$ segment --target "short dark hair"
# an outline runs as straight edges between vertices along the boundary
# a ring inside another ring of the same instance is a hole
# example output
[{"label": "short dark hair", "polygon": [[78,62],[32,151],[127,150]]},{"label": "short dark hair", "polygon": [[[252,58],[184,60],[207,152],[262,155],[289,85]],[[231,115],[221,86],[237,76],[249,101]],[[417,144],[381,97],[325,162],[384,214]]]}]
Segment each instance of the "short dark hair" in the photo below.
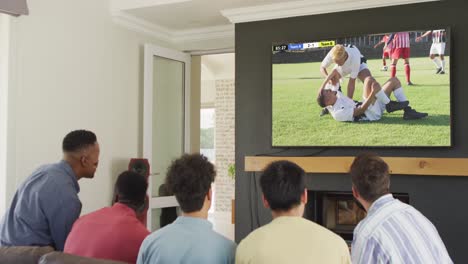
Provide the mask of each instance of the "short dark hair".
[{"label": "short dark hair", "polygon": [[260,183],[263,194],[265,198],[268,202],[271,209],[275,211],[287,211],[300,204],[301,200],[301,195],[303,194],[305,187],[305,173],[303,169],[293,162],[282,160],[284,161],[277,161],[270,164],[265,168],[260,178]]},{"label": "short dark hair", "polygon": [[206,157],[200,154],[185,154],[173,161],[171,165],[169,166],[166,177],[166,182],[167,190],[172,194],[174,194],[183,212],[188,213],[202,210],[205,197],[211,187],[211,183],[214,182],[216,174],[215,169],[212,163],[210,163]]},{"label": "short dark hair", "polygon": [[378,155],[371,153],[364,153],[357,156],[352,163],[350,170],[351,179],[353,184],[361,196],[368,202],[373,202],[383,195],[389,193],[390,183],[389,167]]},{"label": "short dark hair", "polygon": [[97,141],[96,135],[93,132],[85,130],[76,130],[69,133],[65,136],[63,140],[62,147],[63,152],[75,152],[92,145],[96,143]]},{"label": "short dark hair", "polygon": [[133,206],[133,207],[138,208],[144,205],[148,185],[146,177],[136,172],[132,171],[124,171],[119,175],[115,184],[115,192],[118,196],[118,202]]},{"label": "short dark hair", "polygon": [[317,102],[319,106],[323,108],[326,107],[324,95],[323,92],[324,94],[324,89],[322,89],[318,95],[317,98]]}]

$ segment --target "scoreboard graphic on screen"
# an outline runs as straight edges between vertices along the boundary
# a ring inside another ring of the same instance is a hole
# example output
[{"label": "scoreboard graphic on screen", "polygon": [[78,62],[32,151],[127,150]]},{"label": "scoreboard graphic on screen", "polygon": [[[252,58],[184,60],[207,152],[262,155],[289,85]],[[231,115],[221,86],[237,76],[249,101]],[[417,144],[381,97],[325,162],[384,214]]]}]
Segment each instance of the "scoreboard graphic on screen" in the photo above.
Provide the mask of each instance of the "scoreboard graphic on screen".
[{"label": "scoreboard graphic on screen", "polygon": [[272,47],[273,51],[298,51],[302,50],[311,49],[326,48],[335,46],[335,41],[328,41],[311,42],[303,43],[293,43],[274,45]]}]

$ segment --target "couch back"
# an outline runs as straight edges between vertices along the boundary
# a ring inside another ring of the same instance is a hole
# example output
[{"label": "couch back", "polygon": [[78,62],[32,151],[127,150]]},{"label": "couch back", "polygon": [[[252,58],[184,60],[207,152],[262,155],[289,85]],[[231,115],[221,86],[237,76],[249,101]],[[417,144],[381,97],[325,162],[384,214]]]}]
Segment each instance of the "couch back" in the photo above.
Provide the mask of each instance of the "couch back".
[{"label": "couch back", "polygon": [[26,264],[37,264],[39,260],[42,256],[55,250],[51,247],[47,246],[46,247],[24,246],[15,246],[13,247],[0,247],[0,263],[5,264],[19,264],[17,263]]},{"label": "couch back", "polygon": [[114,261],[83,257],[78,256],[64,253],[56,251],[51,247],[21,246],[16,246],[12,247],[0,247],[0,264],[5,264],[73,264],[125,264],[125,262]]},{"label": "couch back", "polygon": [[127,264],[124,262],[116,261],[99,259],[83,257],[64,253],[60,252],[51,252],[41,257],[38,263],[41,264],[97,264]]}]

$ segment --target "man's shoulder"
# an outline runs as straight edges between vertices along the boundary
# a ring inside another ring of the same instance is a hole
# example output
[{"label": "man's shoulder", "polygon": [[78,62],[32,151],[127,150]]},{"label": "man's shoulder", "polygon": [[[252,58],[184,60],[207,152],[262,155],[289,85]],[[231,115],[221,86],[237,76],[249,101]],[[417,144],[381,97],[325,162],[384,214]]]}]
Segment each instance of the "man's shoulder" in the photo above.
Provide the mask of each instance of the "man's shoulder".
[{"label": "man's shoulder", "polygon": [[94,221],[97,219],[101,219],[109,215],[110,212],[109,207],[104,207],[95,211],[87,213],[88,214],[83,215],[77,219],[77,223],[81,223],[86,224],[87,222]]},{"label": "man's shoulder", "polygon": [[387,222],[393,219],[398,219],[400,215],[406,212],[414,213],[417,212],[419,213],[415,208],[398,200],[399,199],[395,199],[381,207],[374,213],[366,217],[359,223],[355,229],[355,233],[359,233],[363,237],[367,237],[380,234],[378,232],[384,232]]},{"label": "man's shoulder", "polygon": [[39,167],[33,172],[29,178],[30,179],[37,178],[41,178],[41,180],[50,184],[65,184],[69,182],[70,182],[70,177],[61,177],[64,176],[68,173],[65,167],[65,165],[61,162],[56,162],[58,163],[45,164]]},{"label": "man's shoulder", "polygon": [[66,177],[55,177],[59,174],[63,174],[64,170],[59,167],[57,162],[52,164],[45,164],[38,167],[25,179],[19,188],[20,192],[22,190],[26,191],[27,190],[34,192],[36,195],[40,196],[48,194],[52,190],[59,190],[63,183],[67,181]]},{"label": "man's shoulder", "polygon": [[328,229],[312,221],[305,219],[301,217],[297,217],[297,219],[290,219],[293,221],[289,221],[281,223],[277,223],[271,222],[263,226],[258,228],[253,231],[245,238],[240,243],[248,243],[253,242],[267,238],[274,234],[283,232],[291,229],[291,227],[294,227],[295,231],[306,234],[308,233],[316,235],[319,235],[325,239],[329,239],[335,241],[340,241],[345,242],[342,238],[334,233]]},{"label": "man's shoulder", "polygon": [[316,223],[312,221],[304,219],[303,224],[304,232],[309,232],[312,234],[319,235],[321,240],[326,241],[330,243],[337,244],[343,244],[347,243],[343,240],[343,238],[323,226]]}]

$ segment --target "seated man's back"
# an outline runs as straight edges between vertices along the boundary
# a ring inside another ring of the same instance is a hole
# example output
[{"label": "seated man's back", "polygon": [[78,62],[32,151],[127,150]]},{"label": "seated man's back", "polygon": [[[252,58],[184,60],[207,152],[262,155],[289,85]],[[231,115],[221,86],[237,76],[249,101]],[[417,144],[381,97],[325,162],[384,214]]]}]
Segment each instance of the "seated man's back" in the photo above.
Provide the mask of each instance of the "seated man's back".
[{"label": "seated man's back", "polygon": [[212,193],[211,186],[214,181],[216,174],[214,167],[202,154],[185,154],[181,157],[173,161],[167,171],[165,186],[169,194],[174,194],[179,204],[182,214],[172,223],[153,233],[144,240],[138,255],[138,264],[164,264],[168,263],[175,264],[190,263],[217,264],[234,263],[236,244],[214,232],[212,225],[207,219],[212,199]]},{"label": "seated man's back", "polygon": [[268,165],[264,170],[260,178],[260,184],[262,191],[262,200],[265,207],[271,209],[273,221],[255,230],[240,242],[236,254],[236,264],[274,264],[309,263],[346,264],[350,263],[349,249],[343,239],[325,228],[303,218],[305,206],[307,202],[307,190],[305,186],[305,171],[296,164],[289,161],[275,161]]},{"label": "seated man's back", "polygon": [[233,263],[236,244],[212,230],[212,225],[208,220],[199,218],[180,216],[175,222],[155,232],[146,238],[142,245],[139,261],[138,263],[229,263]]},{"label": "seated man's back", "polygon": [[147,183],[145,177],[134,172],[126,171],[121,174],[118,179],[116,184],[117,196],[117,202],[111,207],[107,207],[83,216],[76,221],[66,241],[64,252],[80,256],[129,262],[130,263],[135,263],[137,258],[139,249],[143,241],[150,233],[143,224],[138,219],[138,214],[145,213],[145,199],[147,187]]},{"label": "seated man's back", "polygon": [[0,246],[50,246],[59,251],[63,251],[66,239],[74,223],[79,217],[82,205],[78,196],[80,189],[78,182],[81,178],[93,178],[99,162],[100,148],[96,136],[93,132],[85,130],[74,130],[67,134],[62,142],[63,159],[57,163],[42,166],[34,171],[18,188],[10,205],[0,223]]},{"label": "seated man's back", "polygon": [[323,227],[313,222],[300,217],[284,216],[273,219],[272,222],[254,231],[240,243],[236,257],[236,263],[266,263],[270,264],[279,263],[349,263],[349,253],[347,245],[342,238]]}]

